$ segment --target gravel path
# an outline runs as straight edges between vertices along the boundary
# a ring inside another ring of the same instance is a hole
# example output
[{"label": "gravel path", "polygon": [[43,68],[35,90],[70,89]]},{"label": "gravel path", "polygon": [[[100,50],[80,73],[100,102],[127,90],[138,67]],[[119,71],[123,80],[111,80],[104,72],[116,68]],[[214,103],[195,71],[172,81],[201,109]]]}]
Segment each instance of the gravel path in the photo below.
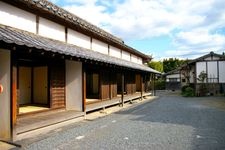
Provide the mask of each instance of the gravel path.
[{"label": "gravel path", "polygon": [[[218,107],[220,103],[225,104],[225,97],[217,98],[185,98],[174,95],[164,95],[157,100],[139,105],[93,121],[86,121],[70,126],[41,138],[33,140],[36,142],[28,144],[32,139],[25,141],[21,142],[25,144],[24,149],[37,150],[47,150],[51,149],[60,150],[81,149],[79,150],[92,149],[96,150],[107,149],[117,150],[125,149],[129,150],[138,149],[169,150],[197,150],[199,149],[206,150],[225,149],[225,108]],[[219,103],[216,106],[215,103]]]}]

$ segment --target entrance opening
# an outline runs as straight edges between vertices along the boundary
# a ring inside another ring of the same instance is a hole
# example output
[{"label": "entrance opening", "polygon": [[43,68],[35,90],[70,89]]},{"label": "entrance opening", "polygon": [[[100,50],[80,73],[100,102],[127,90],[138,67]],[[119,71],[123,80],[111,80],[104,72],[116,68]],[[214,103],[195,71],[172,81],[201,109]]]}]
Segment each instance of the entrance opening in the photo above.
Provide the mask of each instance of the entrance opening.
[{"label": "entrance opening", "polygon": [[[116,77],[117,79],[117,96],[121,96],[122,94],[122,74],[121,73],[117,73]],[[124,86],[123,84],[124,88],[124,95],[128,94],[127,93],[126,91],[126,87],[125,84],[126,86],[125,80],[124,78]]]},{"label": "entrance opening", "polygon": [[48,67],[46,66],[19,66],[18,69],[18,88],[19,94],[18,98],[19,110],[19,114],[22,114],[37,111],[48,109],[49,105],[48,98]]},{"label": "entrance opening", "polygon": [[87,97],[86,101],[87,103],[91,103],[94,102],[99,101],[99,75],[98,73],[88,72],[87,71],[86,78],[86,99]]},{"label": "entrance opening", "polygon": [[117,94],[120,95],[122,94],[122,75],[118,73],[117,76]]}]

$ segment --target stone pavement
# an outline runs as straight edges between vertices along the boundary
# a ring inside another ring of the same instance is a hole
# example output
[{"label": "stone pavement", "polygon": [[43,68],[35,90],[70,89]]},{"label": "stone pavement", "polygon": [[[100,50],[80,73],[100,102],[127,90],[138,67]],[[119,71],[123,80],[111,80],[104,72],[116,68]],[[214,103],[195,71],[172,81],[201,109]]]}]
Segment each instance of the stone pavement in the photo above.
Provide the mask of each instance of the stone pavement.
[{"label": "stone pavement", "polygon": [[[178,149],[185,150],[204,150],[225,149],[225,108],[220,106],[224,104],[225,97],[218,97],[186,98],[182,97],[177,94],[167,94],[161,94],[160,98],[154,101],[144,101],[140,103],[134,104],[129,107],[113,113],[112,114],[95,112],[96,114],[87,115],[86,120],[63,128],[58,129],[46,135],[41,136],[25,140],[18,142],[23,145],[23,149],[32,150],[46,150],[51,149],[60,150],[81,149],[79,150],[92,149],[114,149],[132,149],[177,150]],[[97,114],[101,114],[103,116],[98,116]]]}]

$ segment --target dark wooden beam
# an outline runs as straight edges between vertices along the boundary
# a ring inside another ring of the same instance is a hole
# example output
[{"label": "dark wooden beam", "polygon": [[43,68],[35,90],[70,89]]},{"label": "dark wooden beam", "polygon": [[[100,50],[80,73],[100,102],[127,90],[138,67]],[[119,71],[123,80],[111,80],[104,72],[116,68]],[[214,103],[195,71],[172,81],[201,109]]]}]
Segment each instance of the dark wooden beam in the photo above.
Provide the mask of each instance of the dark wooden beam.
[{"label": "dark wooden beam", "polygon": [[120,74],[122,75],[122,80],[121,85],[122,85],[121,89],[122,89],[121,102],[122,108],[124,105],[124,73]]},{"label": "dark wooden beam", "polygon": [[68,36],[68,29],[69,28],[65,27],[65,41],[67,44]]},{"label": "dark wooden beam", "polygon": [[112,99],[112,73],[113,72],[109,71],[109,98]]},{"label": "dark wooden beam", "polygon": [[143,100],[143,74],[139,74],[141,75],[140,81],[141,87],[141,100]]},{"label": "dark wooden beam", "polygon": [[156,95],[155,82],[155,74],[153,74],[153,96],[157,96]]},{"label": "dark wooden beam", "polygon": [[39,15],[36,15],[36,34],[39,34]]}]

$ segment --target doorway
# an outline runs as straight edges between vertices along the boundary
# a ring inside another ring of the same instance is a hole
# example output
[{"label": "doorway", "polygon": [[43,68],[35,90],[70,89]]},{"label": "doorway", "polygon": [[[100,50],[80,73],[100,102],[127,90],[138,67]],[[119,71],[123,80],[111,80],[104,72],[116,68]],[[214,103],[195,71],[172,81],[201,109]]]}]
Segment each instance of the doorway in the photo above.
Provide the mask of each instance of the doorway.
[{"label": "doorway", "polygon": [[48,67],[46,66],[19,66],[18,69],[18,89],[19,93],[18,100],[19,110],[19,114],[29,113],[32,112],[36,111],[45,110],[49,108],[48,93]]},{"label": "doorway", "polygon": [[100,92],[99,83],[100,82],[99,79],[99,74],[97,73],[91,72],[87,72],[86,77],[86,99],[87,97],[86,102],[89,103],[96,102],[100,100],[99,93]]}]

